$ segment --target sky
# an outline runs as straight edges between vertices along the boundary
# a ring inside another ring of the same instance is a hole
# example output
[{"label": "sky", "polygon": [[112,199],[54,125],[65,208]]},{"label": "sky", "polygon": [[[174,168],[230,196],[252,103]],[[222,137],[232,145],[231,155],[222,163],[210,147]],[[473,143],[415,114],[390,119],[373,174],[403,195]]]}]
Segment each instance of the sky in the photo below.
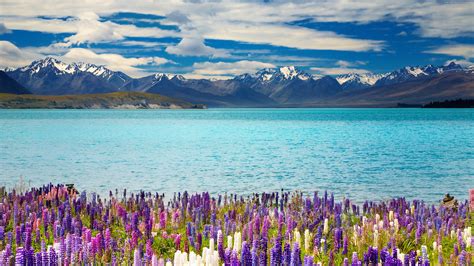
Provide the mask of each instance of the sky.
[{"label": "sky", "polygon": [[0,68],[25,66],[35,60],[50,56],[66,62],[84,62],[104,65],[113,70],[123,72],[133,77],[140,77],[159,72],[181,74],[189,78],[208,78],[223,79],[246,73],[253,73],[260,69],[292,65],[314,75],[336,75],[350,73],[383,73],[406,66],[428,65],[442,65],[453,60],[461,64],[468,65],[474,63],[474,1],[451,1],[375,0],[365,1],[334,0],[326,1],[262,1],[136,0],[132,1],[112,0],[91,1],[43,0],[0,0]]}]

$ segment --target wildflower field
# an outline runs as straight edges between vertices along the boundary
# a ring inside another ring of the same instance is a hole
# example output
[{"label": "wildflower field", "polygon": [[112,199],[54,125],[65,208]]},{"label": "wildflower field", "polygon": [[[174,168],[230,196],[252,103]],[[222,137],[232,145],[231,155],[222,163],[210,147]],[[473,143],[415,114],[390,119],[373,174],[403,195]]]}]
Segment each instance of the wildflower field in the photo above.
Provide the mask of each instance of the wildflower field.
[{"label": "wildflower field", "polygon": [[263,193],[248,196],[178,193],[174,195],[166,195],[143,192],[133,194],[126,191],[111,191],[107,199],[94,194],[76,193],[62,185],[52,184],[22,192],[1,192],[0,199],[0,265],[236,265],[457,265],[472,265],[472,238],[473,213],[467,202],[460,202],[456,209],[427,204],[422,201],[408,201],[402,198],[381,202],[368,202],[358,205],[348,199],[336,200],[332,194],[325,193],[306,195],[296,192]]}]

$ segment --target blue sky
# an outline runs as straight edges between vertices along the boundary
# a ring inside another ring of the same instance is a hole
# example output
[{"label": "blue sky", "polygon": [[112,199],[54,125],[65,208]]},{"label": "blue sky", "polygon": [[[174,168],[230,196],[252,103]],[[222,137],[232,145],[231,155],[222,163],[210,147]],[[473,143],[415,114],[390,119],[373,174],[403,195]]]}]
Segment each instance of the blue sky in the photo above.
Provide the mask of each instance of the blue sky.
[{"label": "blue sky", "polygon": [[267,67],[294,65],[314,74],[333,75],[348,73],[385,72],[409,65],[443,64],[453,59],[462,64],[471,64],[474,60],[474,2],[468,1],[403,1],[320,1],[316,2],[300,1],[136,1],[85,1],[29,0],[21,1],[3,0],[0,4],[0,67],[19,67],[46,56],[53,56],[68,62],[81,61],[104,65],[114,70],[121,71],[135,77],[145,76],[156,72],[179,73],[191,78],[226,78]]}]

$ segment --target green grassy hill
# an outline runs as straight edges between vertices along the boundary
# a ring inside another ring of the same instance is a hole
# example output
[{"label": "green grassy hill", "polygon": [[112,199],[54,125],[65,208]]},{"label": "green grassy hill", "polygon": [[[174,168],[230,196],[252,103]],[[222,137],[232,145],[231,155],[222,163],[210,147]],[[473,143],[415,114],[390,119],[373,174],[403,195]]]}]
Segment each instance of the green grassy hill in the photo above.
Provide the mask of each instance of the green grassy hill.
[{"label": "green grassy hill", "polygon": [[204,105],[194,104],[177,99],[167,97],[157,94],[153,94],[137,92],[113,92],[115,93],[99,94],[75,95],[54,96],[34,95],[20,95],[0,93],[0,108],[17,109],[24,109],[28,108],[37,109],[183,109],[194,108],[201,109],[206,107]]}]

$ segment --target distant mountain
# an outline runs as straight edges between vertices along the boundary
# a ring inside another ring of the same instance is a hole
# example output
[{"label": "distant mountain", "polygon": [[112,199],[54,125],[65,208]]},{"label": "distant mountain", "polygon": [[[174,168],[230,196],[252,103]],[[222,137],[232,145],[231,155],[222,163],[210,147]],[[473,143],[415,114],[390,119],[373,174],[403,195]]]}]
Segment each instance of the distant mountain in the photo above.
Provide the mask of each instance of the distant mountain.
[{"label": "distant mountain", "polygon": [[26,89],[16,81],[10,77],[3,71],[0,70],[0,93],[19,94],[31,94],[31,92]]},{"label": "distant mountain", "polygon": [[6,69],[8,75],[24,86],[30,89],[33,94],[52,95],[79,94],[113,92],[124,85],[124,84],[132,79],[122,72],[115,72],[108,69],[103,66],[99,66],[85,63],[79,63],[67,64],[51,57],[35,61],[30,64],[31,65],[16,69]]},{"label": "distant mountain", "polygon": [[351,90],[345,91],[326,101],[313,102],[310,106],[356,106],[379,107],[396,107],[398,103],[422,105],[434,101],[441,101],[459,99],[474,99],[474,74],[462,71],[445,71],[437,75],[423,75],[418,78],[399,83],[387,85],[375,86],[358,90]]},{"label": "distant mountain", "polygon": [[236,77],[231,81],[238,83],[242,86],[247,87],[268,97],[278,103],[299,103],[311,101],[315,99],[319,99],[334,95],[342,90],[340,84],[334,78],[327,76],[321,78],[313,76],[292,66],[273,69],[263,69],[254,74],[244,74]]},{"label": "distant mountain", "polygon": [[406,67],[386,74],[381,78],[373,85],[377,86],[381,86],[395,84],[415,79],[433,76],[441,74],[447,72],[456,72],[465,70],[459,65],[452,62],[449,65],[436,67],[432,65],[429,65],[421,67]]},{"label": "distant mountain", "polygon": [[[120,72],[111,71],[103,66],[83,63],[66,64],[56,59],[48,57],[34,62],[28,66],[16,69],[8,69],[6,73],[23,86],[29,88],[34,94],[53,95],[97,93],[124,91],[154,93],[195,103],[201,103],[213,107],[261,107],[284,106],[310,106],[316,103],[335,104],[343,103],[348,105],[347,98],[358,102],[365,101],[372,104],[376,101],[393,104],[392,100],[403,102],[423,100],[448,100],[436,97],[441,95],[465,98],[473,88],[469,78],[474,76],[473,66],[464,68],[454,62],[444,66],[431,66],[405,67],[391,72],[380,74],[349,74],[333,77],[312,75],[292,66],[263,69],[255,73],[239,75],[227,80],[187,79],[180,75],[158,73],[140,78],[132,78]],[[414,93],[413,88],[419,88],[422,93]],[[393,95],[403,96],[398,98]]]},{"label": "distant mountain", "polygon": [[448,72],[468,72],[470,68],[464,69],[461,65],[451,62],[450,64],[443,66],[435,66],[431,65],[414,67],[412,66],[408,66],[391,72],[379,74],[368,73],[364,74],[354,74],[354,73],[342,75],[336,77],[337,80],[345,90],[350,89],[356,89],[367,88],[373,86],[382,86],[400,83],[415,79],[433,76]]}]

